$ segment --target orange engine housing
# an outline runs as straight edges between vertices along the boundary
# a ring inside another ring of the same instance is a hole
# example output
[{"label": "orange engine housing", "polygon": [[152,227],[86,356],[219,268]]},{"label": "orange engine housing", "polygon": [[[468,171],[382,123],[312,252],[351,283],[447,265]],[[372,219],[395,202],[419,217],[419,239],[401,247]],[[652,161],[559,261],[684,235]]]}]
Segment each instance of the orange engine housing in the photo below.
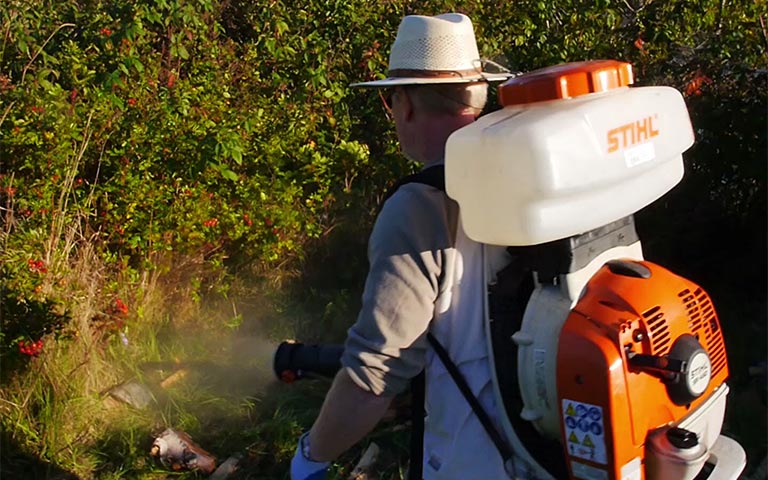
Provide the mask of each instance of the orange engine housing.
[{"label": "orange engine housing", "polygon": [[[645,479],[646,438],[653,430],[678,422],[699,407],[729,376],[724,343],[719,322],[710,298],[699,286],[649,261],[632,262],[651,275],[629,275],[605,266],[588,282],[584,295],[572,310],[563,326],[557,354],[557,388],[562,407],[561,425],[562,441],[571,477],[584,478],[584,472],[573,472],[574,468],[590,471],[607,471],[608,480]],[[695,337],[710,359],[711,379],[700,396],[682,405],[672,400],[663,377],[658,373],[635,367],[629,356],[639,354],[665,359],[676,340],[686,334]]]}]

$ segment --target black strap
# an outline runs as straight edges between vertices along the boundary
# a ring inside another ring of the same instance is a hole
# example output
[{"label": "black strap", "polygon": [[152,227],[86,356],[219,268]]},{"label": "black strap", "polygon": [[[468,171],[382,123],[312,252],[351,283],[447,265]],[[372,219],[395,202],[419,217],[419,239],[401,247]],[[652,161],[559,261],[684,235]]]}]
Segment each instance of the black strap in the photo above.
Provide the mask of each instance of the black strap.
[{"label": "black strap", "polygon": [[411,380],[411,418],[412,426],[410,442],[410,463],[408,471],[408,480],[423,480],[423,449],[425,414],[424,403],[425,405],[425,372],[422,370],[418,375]]},{"label": "black strap", "polygon": [[[472,392],[463,376],[444,348],[434,336],[428,332],[427,339],[433,348],[486,431],[502,457],[505,464],[513,455],[512,450],[503,439],[494,426],[489,416]],[[424,429],[425,375],[423,371],[411,381],[412,399],[412,410],[411,457],[409,469],[409,480],[422,480],[423,474],[423,441]],[[414,174],[404,177],[389,189],[385,196],[384,201],[388,199],[402,186],[409,183],[420,183],[428,185],[445,192],[445,180],[444,165],[434,165]]]},{"label": "black strap", "polygon": [[428,185],[445,192],[445,182],[444,165],[440,164],[431,166],[420,171],[402,178],[393,185],[385,194],[384,201],[388,199],[402,186],[409,183],[419,183]]},{"label": "black strap", "polygon": [[496,378],[502,401],[497,407],[502,415],[506,416],[516,436],[522,443],[527,453],[554,478],[560,480],[570,478],[560,442],[543,436],[532,423],[523,419],[518,413],[525,407],[519,386],[517,363],[519,348],[512,339],[512,335],[521,329],[526,307],[535,288],[533,274],[526,255],[518,249],[508,249],[512,259],[508,265],[496,274],[496,282],[488,287],[488,303],[489,315],[493,320],[490,324],[493,358],[496,368]]},{"label": "black strap", "polygon": [[[425,423],[425,372],[423,371],[411,380],[411,420],[412,426],[410,444],[410,463],[408,473],[408,480],[423,480],[423,447]],[[384,197],[384,202],[388,199],[402,186],[409,183],[419,183],[428,185],[445,192],[444,165],[434,165],[421,171],[402,178],[389,188]]]},{"label": "black strap", "polygon": [[510,447],[503,439],[494,426],[491,419],[471,390],[469,386],[456,365],[450,358],[446,350],[440,343],[431,333],[427,333],[427,339],[440,359],[486,431],[502,457],[504,464],[513,457],[513,453]]}]

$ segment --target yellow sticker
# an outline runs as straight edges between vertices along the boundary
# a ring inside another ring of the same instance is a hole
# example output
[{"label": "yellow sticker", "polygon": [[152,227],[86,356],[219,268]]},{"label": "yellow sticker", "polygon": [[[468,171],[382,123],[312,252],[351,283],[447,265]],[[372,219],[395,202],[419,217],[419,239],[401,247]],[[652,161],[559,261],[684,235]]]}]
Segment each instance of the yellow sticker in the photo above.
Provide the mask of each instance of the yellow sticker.
[{"label": "yellow sticker", "polygon": [[[604,418],[604,406],[582,402],[571,399],[563,398],[561,402],[561,423],[563,430],[563,438],[567,453],[571,460],[580,459],[603,465],[608,465],[607,449]],[[593,475],[584,474],[573,478],[593,480]],[[605,468],[600,470],[606,474]],[[631,478],[627,480],[641,480]]]}]

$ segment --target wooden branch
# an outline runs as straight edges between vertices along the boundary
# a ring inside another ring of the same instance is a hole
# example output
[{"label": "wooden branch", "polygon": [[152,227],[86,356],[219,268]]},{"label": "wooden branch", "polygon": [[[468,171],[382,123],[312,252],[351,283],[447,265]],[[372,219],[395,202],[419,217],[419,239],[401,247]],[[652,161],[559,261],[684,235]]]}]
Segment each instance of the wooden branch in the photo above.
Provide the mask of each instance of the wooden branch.
[{"label": "wooden branch", "polygon": [[45,41],[38,49],[29,61],[23,70],[21,79],[20,84],[23,84],[27,72],[36,58],[42,51],[49,42],[62,28],[67,27],[75,27],[76,25],[72,23],[63,23],[52,33],[49,36]]},{"label": "wooden branch", "polygon": [[764,41],[766,46],[766,49],[768,49],[768,34],[766,31],[766,27],[765,22],[762,15],[758,16],[760,23]]}]

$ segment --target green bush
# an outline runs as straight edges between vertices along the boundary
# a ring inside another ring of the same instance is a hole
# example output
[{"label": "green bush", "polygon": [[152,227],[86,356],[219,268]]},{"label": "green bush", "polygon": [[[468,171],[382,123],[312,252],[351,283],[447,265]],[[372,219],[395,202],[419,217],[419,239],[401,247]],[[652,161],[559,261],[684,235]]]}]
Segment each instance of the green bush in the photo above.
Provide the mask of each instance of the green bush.
[{"label": "green bush", "polygon": [[[365,201],[357,187],[360,177],[371,178],[368,146],[354,139],[346,86],[355,57],[340,55],[338,42],[352,9],[341,4],[336,31],[326,19],[337,13],[271,16],[272,9],[253,9],[266,18],[251,18],[259,31],[246,41],[228,37],[222,24],[223,6],[213,2],[85,2],[8,2],[3,9],[4,45],[0,64],[2,185],[5,287],[22,300],[40,297],[41,276],[49,276],[53,285],[64,273],[71,258],[83,244],[96,245],[105,262],[139,271],[174,265],[186,258],[200,258],[199,263],[233,269],[254,263],[275,265],[293,256],[300,258],[308,240],[319,237],[334,226],[337,209]],[[28,261],[44,261],[47,271],[27,268]],[[353,37],[344,47],[363,49]],[[370,67],[381,70],[375,58]],[[176,260],[160,262],[166,256]]]},{"label": "green bush", "polygon": [[[94,318],[113,318],[116,298],[130,305],[129,321],[148,320],[142,300],[150,289],[167,288],[195,300],[209,290],[226,291],[229,276],[256,271],[277,277],[285,270],[300,270],[313,285],[312,294],[325,302],[329,318],[350,307],[366,267],[362,255],[367,230],[388,183],[415,167],[399,156],[394,134],[375,92],[347,88],[350,82],[381,77],[386,70],[388,51],[402,15],[461,11],[473,18],[482,54],[515,70],[529,70],[567,61],[614,58],[632,62],[640,85],[663,84],[679,88],[687,99],[698,141],[686,155],[687,178],[669,195],[639,215],[648,252],[674,266],[695,265],[683,273],[701,274],[726,300],[732,289],[723,278],[746,278],[744,292],[765,302],[766,162],[766,15],[766,2],[602,0],[596,2],[554,1],[319,0],[308,2],[225,0],[5,0],[0,8],[0,226],[2,285],[0,353],[5,359],[16,354],[17,341],[66,331],[78,288],[99,299],[89,313]],[[83,268],[83,262],[99,264],[98,268]]]},{"label": "green bush", "polygon": [[[307,5],[233,0],[106,2],[11,1],[3,7],[4,40],[0,66],[2,186],[9,261],[43,256],[55,262],[51,251],[31,251],[55,224],[79,224],[82,235],[103,248],[107,259],[146,269],[155,254],[200,255],[213,262],[235,259],[236,266],[254,262],[276,262],[301,253],[308,240],[328,232],[346,206],[366,206],[358,212],[372,211],[382,183],[405,170],[374,93],[350,91],[348,82],[379,76],[386,70],[387,50],[402,14],[460,10],[473,16],[484,56],[501,59],[512,68],[526,70],[565,61],[610,57],[633,61],[641,84],[670,84],[688,93],[700,143],[689,158],[692,173],[705,178],[697,188],[718,199],[728,213],[744,214],[759,207],[765,191],[764,122],[764,34],[758,21],[765,8],[755,4],[726,5],[714,1],[646,3],[517,2],[500,7],[494,2],[313,2]],[[17,278],[24,269],[15,268],[6,277]],[[13,288],[28,295],[29,286]]]}]

